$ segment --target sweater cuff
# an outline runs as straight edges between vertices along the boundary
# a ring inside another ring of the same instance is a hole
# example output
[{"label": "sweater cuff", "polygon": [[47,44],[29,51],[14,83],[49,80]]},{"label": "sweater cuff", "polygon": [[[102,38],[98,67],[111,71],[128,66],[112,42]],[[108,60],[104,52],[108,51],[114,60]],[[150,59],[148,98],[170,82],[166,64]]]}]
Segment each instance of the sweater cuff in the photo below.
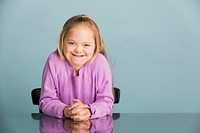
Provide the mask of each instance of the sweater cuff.
[{"label": "sweater cuff", "polygon": [[97,118],[96,113],[96,108],[94,106],[90,105],[88,105],[89,109],[90,109],[91,113],[90,119],[94,119]]},{"label": "sweater cuff", "polygon": [[58,119],[59,118],[63,118],[63,112],[64,108],[68,105],[63,104],[62,103],[59,107],[57,114]]}]

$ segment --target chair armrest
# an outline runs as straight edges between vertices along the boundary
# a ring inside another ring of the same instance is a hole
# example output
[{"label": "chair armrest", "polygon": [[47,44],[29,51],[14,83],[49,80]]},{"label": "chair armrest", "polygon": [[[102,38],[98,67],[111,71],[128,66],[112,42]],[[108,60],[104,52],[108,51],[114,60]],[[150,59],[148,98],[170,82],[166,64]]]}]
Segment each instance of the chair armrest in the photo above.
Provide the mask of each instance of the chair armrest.
[{"label": "chair armrest", "polygon": [[39,101],[40,97],[41,88],[36,88],[31,91],[32,101],[33,105],[39,105]]},{"label": "chair armrest", "polygon": [[114,87],[114,102],[115,104],[119,103],[120,99],[120,89],[116,87]]}]

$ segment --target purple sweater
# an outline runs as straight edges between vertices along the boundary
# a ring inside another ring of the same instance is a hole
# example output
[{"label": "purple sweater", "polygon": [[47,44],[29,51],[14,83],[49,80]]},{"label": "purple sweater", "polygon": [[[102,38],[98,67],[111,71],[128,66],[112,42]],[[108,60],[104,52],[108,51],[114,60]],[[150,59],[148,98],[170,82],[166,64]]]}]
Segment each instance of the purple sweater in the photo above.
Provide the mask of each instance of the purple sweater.
[{"label": "purple sweater", "polygon": [[98,54],[96,58],[90,63],[86,64],[81,68],[79,72],[79,76],[74,76],[74,70],[72,66],[66,61],[62,61],[59,56],[57,52],[53,52],[49,57],[45,65],[43,73],[42,82],[42,88],[40,97],[40,101],[39,105],[41,110],[46,114],[60,118],[64,117],[63,116],[63,109],[67,106],[73,104],[72,99],[78,99],[82,101],[82,103],[89,105],[90,109],[92,113],[91,118],[96,118],[112,114],[112,110],[114,101],[112,90],[112,76],[110,68],[108,63],[106,59],[102,54]]}]

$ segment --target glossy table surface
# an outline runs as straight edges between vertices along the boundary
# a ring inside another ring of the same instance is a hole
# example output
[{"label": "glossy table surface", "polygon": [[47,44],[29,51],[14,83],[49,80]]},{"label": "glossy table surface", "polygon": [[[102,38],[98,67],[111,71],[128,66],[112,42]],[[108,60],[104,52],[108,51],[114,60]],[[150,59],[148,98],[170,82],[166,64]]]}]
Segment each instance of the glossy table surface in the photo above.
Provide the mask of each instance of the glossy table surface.
[{"label": "glossy table surface", "polygon": [[0,126],[0,132],[3,133],[45,133],[54,132],[54,133],[58,132],[88,133],[92,133],[96,132],[101,133],[200,133],[200,113],[171,113],[167,114],[163,113],[123,113],[114,113],[112,117],[109,116],[101,118],[83,122],[75,122],[69,119],[59,119],[41,114],[35,113],[30,114],[21,114],[13,115],[15,114],[7,115],[1,115]]}]

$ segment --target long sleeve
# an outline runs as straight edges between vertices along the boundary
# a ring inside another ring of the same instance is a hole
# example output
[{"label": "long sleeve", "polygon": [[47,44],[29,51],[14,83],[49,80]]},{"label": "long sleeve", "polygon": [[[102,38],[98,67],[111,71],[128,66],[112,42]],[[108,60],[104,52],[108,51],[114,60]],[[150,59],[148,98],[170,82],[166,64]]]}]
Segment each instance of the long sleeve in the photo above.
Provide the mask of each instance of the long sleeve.
[{"label": "long sleeve", "polygon": [[109,65],[107,61],[103,55],[99,55],[96,60],[94,69],[95,73],[96,91],[96,99],[94,103],[89,104],[90,108],[92,112],[92,114],[91,119],[104,116],[107,115],[112,115],[112,112],[114,100],[112,90],[113,85],[112,80],[112,76],[111,71]]},{"label": "long sleeve", "polygon": [[62,118],[63,116],[63,110],[67,105],[60,101],[60,100],[57,95],[58,89],[58,83],[57,74],[58,69],[56,69],[56,66],[57,60],[55,60],[55,57],[51,56],[50,56],[47,61],[44,68],[42,79],[42,88],[40,98],[40,105],[39,103],[40,108],[44,113],[49,115],[51,116],[55,116],[59,118]]}]

